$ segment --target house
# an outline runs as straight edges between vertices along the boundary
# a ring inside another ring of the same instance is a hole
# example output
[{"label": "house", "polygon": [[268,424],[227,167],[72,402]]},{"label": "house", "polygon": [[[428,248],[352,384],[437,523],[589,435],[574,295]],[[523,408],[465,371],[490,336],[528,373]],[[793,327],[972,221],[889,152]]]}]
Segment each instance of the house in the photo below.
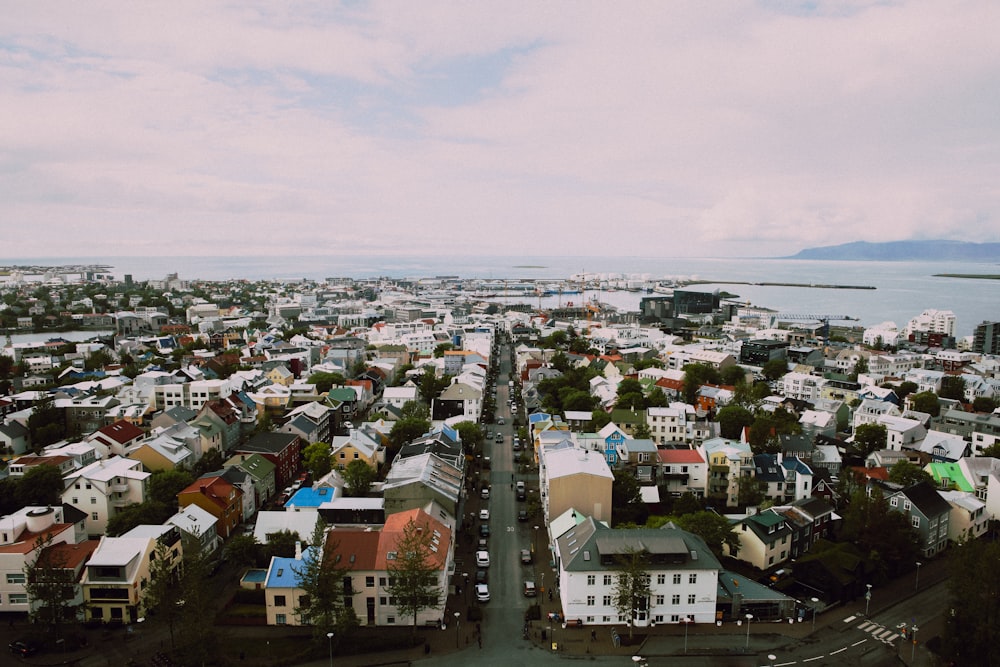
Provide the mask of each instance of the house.
[{"label": "house", "polygon": [[724,553],[752,565],[763,572],[786,562],[792,555],[792,530],[786,518],[779,513],[769,511],[748,516],[738,522],[735,529],[741,546],[735,555],[728,546],[724,544]]},{"label": "house", "polygon": [[12,421],[8,423],[0,423],[0,451],[6,450],[7,452],[16,456],[22,455],[28,451],[29,443],[29,432],[27,428],[18,421]]},{"label": "house", "polygon": [[739,503],[739,478],[751,475],[754,469],[753,454],[748,443],[721,438],[712,438],[704,442],[698,449],[709,465],[708,497],[723,500],[727,506],[736,507]]},{"label": "house", "polygon": [[385,456],[384,439],[381,433],[376,429],[367,424],[363,424],[360,428],[352,429],[348,436],[333,436],[331,447],[331,459],[335,467],[343,470],[352,460],[363,460],[371,467],[377,469],[384,460]]},{"label": "house", "polygon": [[547,521],[553,517],[558,516],[570,509],[576,508],[597,521],[612,522],[612,485],[614,477],[606,459],[601,455],[574,447],[568,441],[552,447],[545,447],[540,450],[540,482],[544,515]]},{"label": "house", "polygon": [[919,535],[921,552],[924,557],[929,558],[943,551],[947,546],[949,537],[951,506],[937,491],[932,485],[926,482],[922,482],[887,495],[890,509],[900,512],[908,517],[910,524]]},{"label": "house", "polygon": [[64,487],[61,500],[87,515],[86,530],[89,535],[96,538],[106,534],[108,520],[130,504],[146,502],[148,495],[148,480],[152,473],[143,471],[141,462],[116,456],[98,461],[63,476]]},{"label": "house", "polygon": [[242,521],[242,512],[243,506],[242,491],[219,475],[201,477],[177,494],[178,504],[181,510],[192,504],[197,505],[217,519],[216,530],[220,538],[227,539],[234,533]]},{"label": "house", "polygon": [[298,471],[300,464],[302,441],[297,434],[270,432],[261,432],[252,437],[249,441],[236,447],[234,454],[259,454],[275,465],[275,483],[277,488],[283,488],[292,482]]},{"label": "house", "polygon": [[413,384],[396,387],[385,387],[382,397],[382,401],[387,405],[401,409],[406,403],[419,400],[418,388]]},{"label": "house", "polygon": [[432,418],[436,420],[446,420],[456,417],[466,417],[469,421],[478,422],[482,412],[483,398],[482,389],[471,384],[463,382],[455,381],[444,390],[437,398],[432,401],[431,412]]},{"label": "house", "polygon": [[699,498],[703,498],[707,492],[708,474],[708,466],[700,451],[692,449],[658,449],[657,454],[659,469],[657,477],[662,488],[671,496],[676,497],[686,493],[691,493]]},{"label": "house", "polygon": [[[555,539],[554,545],[562,615],[569,623],[579,622],[585,625],[624,625],[630,621],[637,627],[666,623],[679,623],[682,618],[691,618],[697,623],[715,623],[720,564],[701,538],[669,524],[660,529],[612,529],[592,517],[587,517]],[[638,601],[633,619],[621,616],[614,603],[616,583],[622,560],[633,553],[641,554],[649,577],[650,597]]]},{"label": "house", "polygon": [[974,494],[969,492],[938,490],[939,495],[951,506],[948,528],[948,540],[954,544],[961,544],[969,540],[976,539],[984,535],[989,527],[989,516],[986,511],[986,503]]},{"label": "house", "polygon": [[[684,403],[675,402],[665,407],[653,407],[647,408],[646,423],[649,429],[651,439],[658,444],[662,445],[671,442],[691,442],[688,424],[695,421],[695,407]],[[591,413],[586,413],[588,422]]]},{"label": "house", "polygon": [[256,507],[262,507],[277,493],[274,464],[259,454],[245,454],[237,453],[224,463],[225,468],[236,467],[252,479],[253,490]]},{"label": "house", "polygon": [[385,501],[385,511],[387,515],[423,507],[432,501],[437,502],[452,516],[458,516],[462,496],[461,492],[464,480],[463,469],[434,453],[428,452],[419,455],[396,459],[387,474],[382,488]]},{"label": "house", "polygon": [[193,545],[204,557],[211,557],[218,549],[222,543],[216,528],[218,520],[214,515],[193,503],[188,505],[169,518],[166,523],[177,527],[188,544]]},{"label": "house", "polygon": [[99,429],[83,440],[94,446],[101,454],[101,459],[110,456],[126,457],[130,451],[142,441],[146,436],[144,431],[130,422],[124,420],[120,420],[114,423]]},{"label": "house", "polygon": [[318,442],[330,442],[332,428],[331,409],[319,401],[311,401],[297,407],[287,413],[285,423],[278,429],[280,432],[297,434],[305,442],[309,443]]},{"label": "house", "polygon": [[159,549],[165,555],[171,568],[177,567],[183,558],[180,531],[176,526],[164,527],[158,536],[151,535],[111,537],[103,536],[86,565],[81,582],[87,620],[108,624],[133,624],[146,615],[147,610],[144,604],[144,593],[151,576],[151,563],[157,556],[155,552]]}]

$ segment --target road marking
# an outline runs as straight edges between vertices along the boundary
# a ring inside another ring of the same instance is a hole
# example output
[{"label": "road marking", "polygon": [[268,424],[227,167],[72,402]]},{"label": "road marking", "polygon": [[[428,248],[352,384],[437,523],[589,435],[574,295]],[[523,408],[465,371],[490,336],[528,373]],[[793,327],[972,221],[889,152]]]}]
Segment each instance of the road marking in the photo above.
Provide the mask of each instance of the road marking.
[{"label": "road marking", "polygon": [[819,655],[821,656],[818,656],[806,659],[803,659],[803,663],[809,662],[821,659],[825,657],[824,655]]},{"label": "road marking", "polygon": [[846,623],[850,623],[854,621],[857,617],[856,615],[846,618],[843,622]]},{"label": "road marking", "polygon": [[887,636],[894,633],[890,630],[883,630],[879,632],[872,632],[872,636],[877,639],[882,640]]},{"label": "road marking", "polygon": [[786,666],[797,664],[797,661],[790,661],[792,662],[781,663],[773,665],[771,666],[774,667],[788,667]]},{"label": "road marking", "polygon": [[847,646],[842,648],[831,652],[830,655],[835,655],[844,651],[847,650]]},{"label": "road marking", "polygon": [[854,647],[866,642],[867,640],[868,639],[863,639],[859,641],[852,644],[850,645],[853,647]]},{"label": "road marking", "polygon": [[884,642],[888,644],[893,644],[899,636],[899,634],[895,633],[894,633],[888,637],[884,638],[883,639]]},{"label": "road marking", "polygon": [[869,621],[864,622],[856,628],[864,632],[867,632],[878,626],[876,624]]}]

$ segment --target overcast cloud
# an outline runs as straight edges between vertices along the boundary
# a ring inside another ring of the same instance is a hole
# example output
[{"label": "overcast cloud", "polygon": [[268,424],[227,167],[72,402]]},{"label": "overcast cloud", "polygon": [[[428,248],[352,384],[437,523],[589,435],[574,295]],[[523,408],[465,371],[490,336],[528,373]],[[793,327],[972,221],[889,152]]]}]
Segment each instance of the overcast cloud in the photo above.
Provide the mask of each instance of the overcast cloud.
[{"label": "overcast cloud", "polygon": [[4,257],[176,254],[457,253],[553,255],[773,256],[840,242],[935,238],[1000,241],[1000,39],[1000,4],[992,0],[940,2],[448,2],[402,1],[381,3],[8,2],[0,28],[0,219]]}]

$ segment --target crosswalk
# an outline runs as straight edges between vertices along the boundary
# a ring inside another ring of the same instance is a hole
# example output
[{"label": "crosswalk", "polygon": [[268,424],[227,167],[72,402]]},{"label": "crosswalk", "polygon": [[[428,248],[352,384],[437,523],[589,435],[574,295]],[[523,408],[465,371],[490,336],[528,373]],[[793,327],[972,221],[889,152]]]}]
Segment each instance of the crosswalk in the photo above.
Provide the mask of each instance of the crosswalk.
[{"label": "crosswalk", "polygon": [[900,633],[895,629],[888,628],[878,623],[867,620],[856,626],[858,630],[870,635],[876,640],[880,641],[888,645],[893,645],[900,636]]}]

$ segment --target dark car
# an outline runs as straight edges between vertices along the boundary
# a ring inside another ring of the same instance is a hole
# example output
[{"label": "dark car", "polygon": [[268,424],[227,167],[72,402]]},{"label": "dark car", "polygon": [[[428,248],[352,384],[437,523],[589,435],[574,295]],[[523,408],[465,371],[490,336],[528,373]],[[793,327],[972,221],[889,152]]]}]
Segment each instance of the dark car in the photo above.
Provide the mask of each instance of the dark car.
[{"label": "dark car", "polygon": [[524,491],[518,491],[517,494],[517,500],[520,501],[525,501],[526,499],[526,495]]},{"label": "dark car", "polygon": [[32,655],[38,651],[38,647],[34,643],[27,640],[16,640],[9,643],[9,648],[10,652],[21,657],[27,657]]},{"label": "dark car", "polygon": [[521,522],[526,522],[528,519],[528,514],[526,510],[523,509],[518,511],[517,521]]},{"label": "dark car", "polygon": [[477,569],[475,577],[475,584],[488,583],[488,571],[484,569]]},{"label": "dark car", "polygon": [[490,533],[490,529],[488,524],[484,523],[480,524],[479,531],[481,537],[489,537]]}]

